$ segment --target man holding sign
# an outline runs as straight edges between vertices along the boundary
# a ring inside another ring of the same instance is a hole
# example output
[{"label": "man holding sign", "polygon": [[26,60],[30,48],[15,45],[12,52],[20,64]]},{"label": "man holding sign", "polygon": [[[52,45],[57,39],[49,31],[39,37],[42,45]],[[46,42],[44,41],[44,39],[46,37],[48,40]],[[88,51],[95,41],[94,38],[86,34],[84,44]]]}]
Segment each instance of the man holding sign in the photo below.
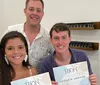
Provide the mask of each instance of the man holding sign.
[{"label": "man holding sign", "polygon": [[41,63],[40,69],[39,71],[40,73],[49,72],[51,77],[51,79],[54,84],[55,85],[57,85],[57,82],[55,82],[54,74],[53,72],[53,68],[56,67],[70,64],[84,61],[87,61],[88,68],[89,74],[89,78],[91,85],[97,85],[97,78],[95,74],[92,73],[94,72],[92,72],[89,60],[87,56],[84,52],[77,50],[69,48],[69,44],[71,41],[70,31],[66,24],[62,23],[58,23],[56,24],[51,28],[50,33],[50,39],[55,49],[55,52],[44,59]]}]

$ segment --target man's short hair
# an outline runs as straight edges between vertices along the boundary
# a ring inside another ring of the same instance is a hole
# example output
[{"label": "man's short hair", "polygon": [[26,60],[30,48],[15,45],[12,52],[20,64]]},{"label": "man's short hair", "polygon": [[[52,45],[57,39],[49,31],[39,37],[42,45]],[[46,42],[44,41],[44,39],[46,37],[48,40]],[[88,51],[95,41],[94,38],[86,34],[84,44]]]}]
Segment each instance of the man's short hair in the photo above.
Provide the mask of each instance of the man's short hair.
[{"label": "man's short hair", "polygon": [[[44,9],[44,4],[43,0],[32,0],[35,1],[39,1],[43,4],[42,5]],[[25,6],[27,9],[27,6],[30,0],[26,0]]]},{"label": "man's short hair", "polygon": [[68,24],[62,23],[57,23],[54,25],[53,26],[50,31],[50,34],[49,32],[51,39],[52,37],[52,32],[54,31],[59,32],[64,31],[68,31],[69,38],[70,36],[70,30],[68,26],[66,25]]}]

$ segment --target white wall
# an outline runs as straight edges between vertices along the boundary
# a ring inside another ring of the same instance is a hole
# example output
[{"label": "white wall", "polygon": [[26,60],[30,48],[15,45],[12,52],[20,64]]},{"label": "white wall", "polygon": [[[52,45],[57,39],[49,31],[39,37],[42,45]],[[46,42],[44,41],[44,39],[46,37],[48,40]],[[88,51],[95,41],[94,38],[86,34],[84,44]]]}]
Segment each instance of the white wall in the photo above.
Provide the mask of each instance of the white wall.
[{"label": "white wall", "polygon": [[25,17],[23,12],[25,0],[9,0],[11,1],[7,0],[0,0],[0,7],[1,11],[0,16],[1,14],[0,19],[0,27],[1,31],[0,32],[0,39],[2,35],[9,25],[11,25],[21,23],[25,21]]},{"label": "white wall", "polygon": [[0,36],[2,34],[2,30],[4,30],[4,1],[2,0],[0,0]]},{"label": "white wall", "polygon": [[44,0],[45,4],[45,14],[42,24],[46,27],[50,28],[55,22],[62,22],[60,21],[67,22],[75,22],[90,21],[100,21],[100,11],[99,13],[100,3],[99,5],[100,0],[51,0],[47,1],[49,0]]},{"label": "white wall", "polygon": [[[44,16],[41,24],[46,28],[49,30],[52,26],[54,23],[59,22],[86,22],[91,21],[89,22],[96,21],[100,21],[100,0],[44,0],[45,6],[45,14]],[[25,0],[0,0],[0,11],[1,9],[0,18],[0,30],[1,28],[0,34],[0,38],[4,32],[7,28],[8,25],[11,25],[21,23],[25,21],[25,17],[23,12],[24,6],[24,4]],[[100,37],[99,39],[100,34],[100,30],[81,31],[75,30],[77,31],[72,31],[72,40],[76,40],[89,41],[95,41],[100,42]],[[100,50],[96,51],[85,51],[89,57],[89,58],[91,62],[93,71],[97,74],[99,82],[100,80]],[[100,83],[98,84],[99,85]]]}]

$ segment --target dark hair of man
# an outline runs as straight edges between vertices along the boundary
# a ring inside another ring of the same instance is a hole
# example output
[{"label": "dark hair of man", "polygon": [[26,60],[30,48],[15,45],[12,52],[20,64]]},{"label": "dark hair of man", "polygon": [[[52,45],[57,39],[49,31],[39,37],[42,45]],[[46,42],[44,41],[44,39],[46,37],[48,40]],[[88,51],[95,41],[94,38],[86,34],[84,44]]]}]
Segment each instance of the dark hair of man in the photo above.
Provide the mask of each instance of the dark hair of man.
[{"label": "dark hair of man", "polygon": [[70,36],[70,30],[68,26],[64,23],[57,23],[54,25],[53,26],[50,31],[49,33],[51,38],[52,38],[52,32],[55,31],[58,33],[58,32],[67,31],[68,31],[69,38]]},{"label": "dark hair of man", "polygon": [[[7,43],[9,39],[20,38],[24,44],[25,45],[27,56],[28,54],[28,45],[26,40],[24,36],[20,33],[16,31],[13,31],[6,33],[1,40],[1,43],[0,44],[3,56],[5,56],[5,48]],[[8,66],[12,72],[12,80],[15,76],[16,75],[14,70],[12,66],[9,64]],[[23,66],[28,67],[30,65],[28,59],[26,63],[25,61],[22,62]]]},{"label": "dark hair of man", "polygon": [[[35,1],[40,1],[42,4],[43,9],[44,8],[44,4],[43,0],[32,0]],[[30,0],[26,0],[25,8],[27,8],[27,6]]]}]

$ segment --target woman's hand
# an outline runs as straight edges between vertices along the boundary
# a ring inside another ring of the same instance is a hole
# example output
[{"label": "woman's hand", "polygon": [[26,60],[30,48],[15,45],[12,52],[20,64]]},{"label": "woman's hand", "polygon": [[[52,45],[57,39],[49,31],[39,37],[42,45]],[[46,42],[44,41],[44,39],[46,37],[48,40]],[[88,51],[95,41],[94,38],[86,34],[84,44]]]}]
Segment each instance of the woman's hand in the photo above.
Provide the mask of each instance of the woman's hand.
[{"label": "woman's hand", "polygon": [[97,85],[97,78],[96,74],[91,74],[89,77],[91,85]]},{"label": "woman's hand", "polygon": [[57,85],[59,84],[55,81],[52,81],[52,85]]}]

